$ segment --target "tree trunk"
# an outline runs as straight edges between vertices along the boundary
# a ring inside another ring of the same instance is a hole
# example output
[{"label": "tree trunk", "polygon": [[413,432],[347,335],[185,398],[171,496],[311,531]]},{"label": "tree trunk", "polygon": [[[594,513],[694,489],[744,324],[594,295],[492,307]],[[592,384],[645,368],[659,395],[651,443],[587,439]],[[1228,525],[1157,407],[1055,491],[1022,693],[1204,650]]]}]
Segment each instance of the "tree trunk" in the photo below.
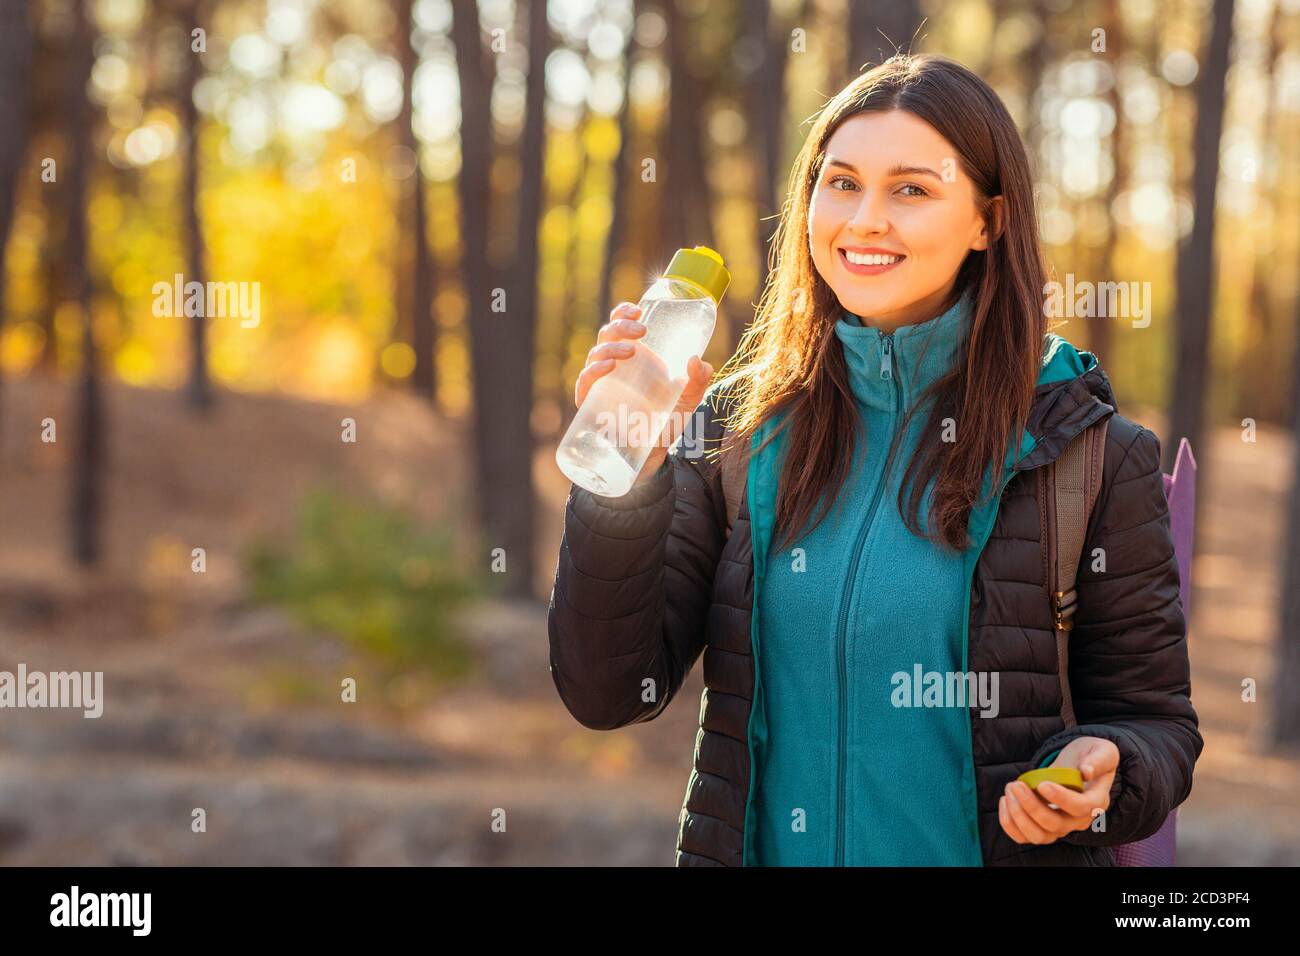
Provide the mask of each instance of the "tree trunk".
[{"label": "tree trunk", "polygon": [[[580,291],[579,270],[582,245],[576,226],[570,229],[567,248],[563,300],[557,320],[556,339],[558,345],[554,362],[558,371],[553,400],[558,411],[558,432],[553,436],[548,436],[547,440],[559,440],[567,429],[577,411],[572,402],[573,391],[571,383],[565,381],[563,373],[569,354],[569,342],[577,324],[573,319],[585,297]],[[580,207],[584,186],[588,175],[589,159],[585,150],[568,199],[568,208],[576,212]],[[588,111],[584,108],[582,117],[576,129],[584,129],[590,120]]]},{"label": "tree trunk", "polygon": [[32,35],[27,4],[19,2],[0,5],[0,89],[5,93],[0,99],[0,128],[6,132],[0,139],[0,326],[4,318],[4,255],[12,225],[18,190],[19,172],[23,164],[28,110],[28,67],[32,44]]},{"label": "tree trunk", "polygon": [[[1105,274],[1100,277],[1100,281],[1120,281],[1121,262],[1117,247],[1117,231],[1114,226],[1113,209],[1126,184],[1124,148],[1125,148],[1123,110],[1120,98],[1120,67],[1125,48],[1122,19],[1118,0],[1105,0],[1104,10],[1106,37],[1106,58],[1111,65],[1114,77],[1106,98],[1115,115],[1115,124],[1111,138],[1113,174],[1103,199],[1105,230],[1101,248]],[[1104,366],[1113,359],[1110,347],[1114,337],[1113,322],[1121,320],[1124,316],[1111,316],[1107,309],[1109,302],[1105,296],[1098,296],[1098,317],[1091,323],[1088,347]]]},{"label": "tree trunk", "polygon": [[503,410],[500,457],[507,482],[502,489],[504,500],[499,502],[501,526],[509,537],[515,572],[508,576],[508,593],[518,597],[532,597],[535,562],[535,507],[532,471],[534,444],[531,421],[534,396],[534,358],[536,347],[537,309],[538,236],[543,203],[545,148],[545,63],[551,49],[546,0],[528,0],[528,76],[525,96],[526,112],[520,147],[521,181],[516,254],[511,272],[515,288],[512,308],[512,346],[504,352],[510,363],[511,390],[497,389],[508,402]]},{"label": "tree trunk", "polygon": [[504,311],[492,311],[500,278],[487,259],[491,149],[490,98],[492,71],[483,55],[477,6],[474,0],[453,0],[452,38],[456,49],[462,101],[460,197],[465,281],[468,289],[470,347],[473,376],[475,455],[479,515],[489,550],[503,550],[508,565],[504,592],[515,597],[533,597],[534,552],[532,458],[533,358],[536,334],[537,231],[541,213],[544,134],[544,66],[550,43],[544,1],[534,0],[527,4],[529,68],[525,120],[519,159],[523,174],[517,201],[517,244]]},{"label": "tree trunk", "polygon": [[[705,107],[710,91],[710,83],[702,81],[694,69],[689,43],[694,31],[693,26],[679,8],[679,0],[662,0],[667,28],[668,63],[670,86],[666,123],[660,133],[660,155],[666,159],[667,169],[659,169],[660,220],[658,254],[653,265],[656,270],[665,268],[678,248],[702,245],[716,248],[713,226],[712,188],[708,176],[709,167],[705,145]],[[724,298],[718,309],[718,327],[724,330],[729,342],[737,339],[734,299]]]},{"label": "tree trunk", "polygon": [[1207,385],[1207,365],[1210,334],[1209,320],[1215,288],[1213,251],[1217,182],[1220,164],[1219,153],[1226,93],[1226,78],[1232,34],[1233,0],[1214,0],[1211,31],[1201,61],[1194,137],[1192,187],[1195,215],[1191,234],[1179,250],[1177,265],[1176,349],[1170,400],[1170,428],[1162,444],[1164,471],[1172,470],[1180,438],[1186,437],[1194,449],[1200,448],[1204,429],[1204,397]]},{"label": "tree trunk", "polygon": [[1039,29],[1038,39],[1031,46],[1025,58],[1025,79],[1026,101],[1029,105],[1025,136],[1025,141],[1034,180],[1038,181],[1045,163],[1042,156],[1043,126],[1041,117],[1043,96],[1045,92],[1043,78],[1051,61],[1053,51],[1051,22],[1052,8],[1046,0],[1032,0],[1030,6],[1034,10]]},{"label": "tree trunk", "polygon": [[5,324],[5,255],[12,226],[21,168],[24,162],[29,101],[27,96],[28,72],[33,38],[27,3],[17,2],[0,5],[0,89],[5,92],[0,98],[0,129],[6,132],[0,138],[0,332]]},{"label": "tree trunk", "polygon": [[[416,158],[411,194],[402,204],[403,240],[404,253],[398,255],[400,280],[408,291],[397,299],[409,309],[409,342],[415,354],[415,364],[409,385],[416,393],[436,404],[436,361],[437,330],[433,309],[435,290],[435,264],[428,244],[425,187],[420,159],[421,149],[413,128],[413,101],[414,75],[420,61],[412,41],[412,11],[415,0],[401,0],[398,9],[398,42],[404,78],[404,100],[398,123],[400,141]],[[397,327],[402,327],[407,319],[399,314]]]},{"label": "tree trunk", "polygon": [[[1300,334],[1294,340],[1291,362],[1283,375],[1284,383],[1272,391],[1286,395],[1293,439],[1292,456],[1291,493],[1288,498],[1288,517],[1281,558],[1283,571],[1275,655],[1276,666],[1271,686],[1276,689],[1272,725],[1269,731],[1270,740],[1274,747],[1294,750],[1300,746],[1300,371]],[[1300,295],[1292,295],[1293,327],[1300,328]],[[1280,31],[1275,20],[1273,35],[1275,44]],[[1256,275],[1257,284],[1263,277]]]},{"label": "tree trunk", "polygon": [[496,333],[491,307],[498,276],[487,255],[491,149],[490,97],[493,80],[493,61],[483,53],[477,0],[453,0],[452,38],[456,53],[462,122],[460,126],[461,164],[457,182],[461,239],[461,274],[468,302],[467,318],[474,401],[471,413],[475,443],[475,471],[479,493],[476,500],[478,522],[489,540],[494,523],[491,514],[491,496],[488,490],[492,462],[485,429],[492,424],[491,399],[486,383],[500,373],[497,345],[505,339]]},{"label": "tree trunk", "polygon": [[72,551],[74,559],[84,567],[97,561],[100,551],[100,514],[102,471],[103,423],[92,315],[91,287],[88,263],[86,218],[92,117],[86,91],[93,57],[93,38],[84,3],[73,4],[73,33],[67,71],[66,134],[68,146],[65,175],[71,214],[68,225],[68,297],[78,303],[82,319],[82,375],[78,397],[74,449],[72,457],[71,506]]},{"label": "tree trunk", "polygon": [[[1288,517],[1281,558],[1283,565],[1282,585],[1280,591],[1279,628],[1276,635],[1275,654],[1276,667],[1271,684],[1275,691],[1272,725],[1270,729],[1270,742],[1277,748],[1295,749],[1300,746],[1300,383],[1296,383],[1296,369],[1300,369],[1300,336],[1296,336],[1291,366],[1292,391],[1292,491],[1288,498]],[[1300,297],[1296,297],[1294,307],[1294,324],[1300,327]]]},{"label": "tree trunk", "polygon": [[[630,153],[629,141],[632,133],[630,87],[636,44],[634,34],[630,34],[624,49],[622,69],[624,88],[623,104],[619,116],[619,146],[614,162],[614,168],[611,219],[606,241],[598,303],[600,308],[594,325],[597,329],[606,323],[613,304],[612,282],[624,228],[628,165]],[[643,0],[633,0],[633,23],[642,11]]]},{"label": "tree trunk", "polygon": [[[1246,417],[1283,424],[1288,411],[1287,393],[1282,384],[1296,377],[1293,371],[1279,365],[1270,281],[1276,269],[1271,257],[1260,254],[1256,239],[1244,341],[1236,399],[1236,420]],[[1266,74],[1268,82],[1260,136],[1263,143],[1276,142],[1279,154],[1285,155],[1285,126],[1277,121],[1280,80],[1278,64],[1285,45],[1280,3],[1274,3],[1269,32],[1270,42]],[[1262,204],[1268,201],[1266,197],[1280,195],[1280,182],[1269,184],[1264,181],[1265,170],[1260,168],[1256,185],[1256,201]],[[1274,235],[1284,219],[1277,215],[1274,219]]]},{"label": "tree trunk", "polygon": [[[201,120],[194,98],[195,87],[202,76],[201,53],[187,47],[181,102],[181,121],[185,144],[185,164],[183,181],[187,270],[186,283],[196,282],[206,289],[207,267],[198,197],[200,188],[200,132]],[[196,315],[189,317],[191,355],[186,394],[188,403],[192,408],[202,410],[210,407],[213,399],[207,360],[207,324],[206,309],[200,309]],[[185,33],[188,38],[194,28],[207,27],[203,19],[205,8],[204,0],[189,0],[186,9]]]},{"label": "tree trunk", "polygon": [[[750,83],[751,95],[749,125],[754,150],[758,255],[756,298],[760,297],[766,284],[770,266],[771,240],[777,226],[784,184],[781,165],[785,111],[784,81],[791,43],[789,24],[783,25],[772,34],[771,0],[760,0],[750,12],[755,48],[762,51],[762,58]],[[795,16],[794,23],[804,23],[809,3],[804,0]],[[740,328],[731,344],[730,352],[734,352],[744,328]]]},{"label": "tree trunk", "polygon": [[667,159],[667,170],[660,170],[662,222],[660,260],[655,266],[664,267],[678,247],[702,244],[713,245],[709,186],[703,148],[705,91],[695,75],[689,50],[690,25],[680,11],[677,0],[663,0],[666,19],[670,82],[667,122],[662,132],[660,153]]}]

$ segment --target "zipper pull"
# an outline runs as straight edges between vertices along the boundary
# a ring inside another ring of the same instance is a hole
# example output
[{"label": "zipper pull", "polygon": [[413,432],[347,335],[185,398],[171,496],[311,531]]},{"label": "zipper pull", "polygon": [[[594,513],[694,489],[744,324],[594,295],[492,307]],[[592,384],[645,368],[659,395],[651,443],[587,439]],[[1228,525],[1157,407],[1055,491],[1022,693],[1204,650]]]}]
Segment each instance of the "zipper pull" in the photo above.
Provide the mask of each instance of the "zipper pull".
[{"label": "zipper pull", "polygon": [[881,365],[881,379],[888,380],[892,378],[892,333],[881,335],[882,348]]}]

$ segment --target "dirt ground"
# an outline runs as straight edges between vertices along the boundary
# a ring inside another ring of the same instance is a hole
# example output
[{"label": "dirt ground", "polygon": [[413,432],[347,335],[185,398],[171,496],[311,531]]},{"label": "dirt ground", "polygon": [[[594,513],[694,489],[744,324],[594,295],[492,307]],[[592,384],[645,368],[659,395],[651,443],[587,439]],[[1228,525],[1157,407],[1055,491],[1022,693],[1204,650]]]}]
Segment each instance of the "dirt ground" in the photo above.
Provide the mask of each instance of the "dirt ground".
[{"label": "dirt ground", "polygon": [[[108,447],[103,562],[90,574],[67,561],[68,456],[74,431],[69,389],[35,377],[4,385],[0,417],[0,670],[103,670],[106,702],[103,718],[52,710],[0,710],[0,864],[672,864],[677,817],[691,763],[702,684],[698,668],[661,719],[611,734],[584,730],[563,710],[547,669],[546,601],[518,604],[492,600],[460,615],[460,627],[482,664],[479,676],[455,690],[432,692],[417,681],[382,692],[374,665],[333,636],[307,632],[278,611],[249,603],[237,556],[254,531],[286,529],[301,493],[322,478],[405,502],[426,518],[468,510],[464,425],[443,420],[410,396],[386,393],[355,407],[225,393],[209,420],[193,419],[174,393],[106,385]],[[1290,487],[1290,435],[1264,428],[1253,445],[1225,428],[1201,458],[1203,506],[1190,632],[1194,696],[1206,742],[1192,796],[1179,812],[1180,864],[1300,864],[1300,827],[1295,809],[1300,757],[1269,754],[1265,746],[1285,495]],[[535,467],[543,502],[537,594],[549,593],[567,484],[544,448]],[[349,415],[358,421],[358,443],[339,442],[339,421]],[[189,549],[206,547],[208,573],[189,573]],[[342,703],[338,689],[345,676],[357,678],[358,702]],[[43,445],[39,422],[55,417],[60,441]],[[1241,680],[1256,678],[1260,703],[1241,701]],[[1158,432],[1158,417],[1122,410]],[[207,830],[194,832],[195,810],[202,810]]]}]

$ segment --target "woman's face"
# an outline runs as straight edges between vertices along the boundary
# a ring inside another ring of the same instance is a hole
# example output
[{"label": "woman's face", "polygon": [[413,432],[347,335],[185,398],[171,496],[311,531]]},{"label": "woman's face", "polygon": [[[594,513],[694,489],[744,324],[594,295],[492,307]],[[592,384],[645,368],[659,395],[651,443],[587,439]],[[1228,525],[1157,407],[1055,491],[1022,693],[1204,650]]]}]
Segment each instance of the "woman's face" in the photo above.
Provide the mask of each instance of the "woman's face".
[{"label": "woman's face", "polygon": [[814,188],[809,211],[809,238],[814,264],[843,307],[886,331],[935,317],[953,289],[958,270],[969,251],[987,248],[986,228],[976,209],[977,189],[961,167],[955,148],[929,124],[905,110],[857,113],[838,127],[827,143],[826,160]]}]

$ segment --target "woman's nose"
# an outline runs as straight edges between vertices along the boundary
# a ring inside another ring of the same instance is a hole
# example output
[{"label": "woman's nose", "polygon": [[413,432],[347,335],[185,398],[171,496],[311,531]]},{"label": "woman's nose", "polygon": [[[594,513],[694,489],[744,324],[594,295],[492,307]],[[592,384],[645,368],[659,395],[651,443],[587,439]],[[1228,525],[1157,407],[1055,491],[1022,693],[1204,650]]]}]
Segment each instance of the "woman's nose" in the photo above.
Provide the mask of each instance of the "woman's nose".
[{"label": "woman's nose", "polygon": [[884,211],[883,203],[864,194],[862,199],[848,223],[850,230],[860,235],[871,235],[889,232],[889,223]]}]

